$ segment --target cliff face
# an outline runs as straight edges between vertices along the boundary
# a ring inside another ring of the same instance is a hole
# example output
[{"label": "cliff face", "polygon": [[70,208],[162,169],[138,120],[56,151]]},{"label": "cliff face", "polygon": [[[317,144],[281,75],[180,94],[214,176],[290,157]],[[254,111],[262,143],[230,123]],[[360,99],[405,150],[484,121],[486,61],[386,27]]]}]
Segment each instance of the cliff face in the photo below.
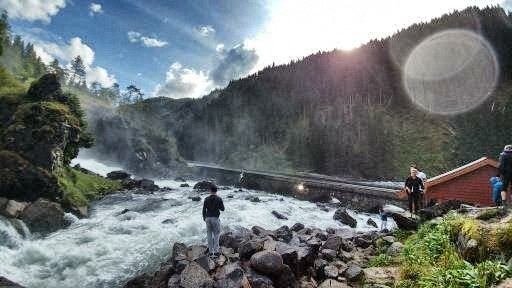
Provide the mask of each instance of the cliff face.
[{"label": "cliff face", "polygon": [[[512,34],[511,17],[500,8],[469,8],[434,20],[429,23],[416,24],[388,38],[371,42],[350,52],[336,51],[319,53],[290,64],[267,68],[246,78],[231,82],[227,87],[199,100],[150,99],[134,105],[121,107],[129,125],[145,133],[146,140],[159,136],[174,142],[181,157],[192,160],[213,162],[238,167],[281,170],[298,170],[375,179],[382,178],[394,178],[405,173],[411,163],[419,164],[430,176],[484,155],[495,157],[510,138],[505,132],[511,128],[512,118],[507,111],[511,104],[510,91],[512,71]],[[403,86],[402,67],[406,56],[425,38],[441,31],[454,28],[474,31],[488,41],[497,55],[500,77],[496,91],[475,109],[464,114],[453,116],[438,116],[424,112],[412,104]]]}]

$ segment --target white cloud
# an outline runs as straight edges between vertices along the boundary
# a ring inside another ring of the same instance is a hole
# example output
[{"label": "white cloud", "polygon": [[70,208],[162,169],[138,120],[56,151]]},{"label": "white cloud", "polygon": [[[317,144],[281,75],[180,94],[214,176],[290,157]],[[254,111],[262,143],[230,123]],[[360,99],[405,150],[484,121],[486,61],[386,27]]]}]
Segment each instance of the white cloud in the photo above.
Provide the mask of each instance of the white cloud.
[{"label": "white cloud", "polygon": [[220,86],[227,84],[230,80],[239,78],[245,76],[254,68],[258,61],[259,57],[257,54],[255,49],[249,47],[247,43],[239,44],[228,50],[225,50],[223,46],[218,50],[220,54],[220,60],[216,67],[211,71],[210,76],[215,83]]},{"label": "white cloud", "polygon": [[217,45],[215,49],[217,52],[222,53],[220,52],[224,51],[225,45],[221,43]]},{"label": "white cloud", "polygon": [[204,26],[200,26],[196,28],[196,30],[201,36],[206,37],[207,37],[214,34],[217,31],[210,25],[206,25]]},{"label": "white cloud", "polygon": [[99,14],[104,12],[102,8],[102,5],[97,3],[91,3],[89,7],[90,12],[90,16],[94,16],[94,14]]},{"label": "white cloud", "polygon": [[175,98],[185,98],[189,97],[194,98],[201,97],[213,89],[213,84],[205,72],[183,67],[179,62],[174,62],[169,68],[166,74],[166,79],[164,84],[158,84],[155,89],[152,95],[156,97],[161,96]]},{"label": "white cloud", "polygon": [[135,43],[140,42],[143,46],[148,47],[157,47],[159,48],[164,47],[168,45],[168,42],[157,38],[155,37],[151,37],[145,36],[138,32],[134,31],[129,31],[127,34],[128,38],[130,42]]},{"label": "white cloud", "polygon": [[8,13],[10,18],[16,19],[20,19],[30,21],[34,21],[39,20],[48,23],[51,21],[51,17],[55,15],[62,9],[66,6],[66,0],[47,0],[43,1],[33,0],[0,0],[0,10],[6,10]]},{"label": "white cloud", "polygon": [[43,62],[48,63],[57,58],[64,66],[68,66],[69,64],[75,57],[80,56],[82,59],[86,69],[86,80],[88,84],[90,84],[95,81],[100,83],[104,87],[109,87],[116,82],[115,76],[108,73],[108,72],[105,68],[93,65],[95,57],[95,53],[91,47],[81,41],[83,40],[79,37],[75,37],[70,39],[68,43],[60,44],[42,41],[38,39],[30,39],[34,44],[34,49],[37,55],[41,58]]},{"label": "white cloud", "polygon": [[98,66],[94,67],[90,67],[86,68],[86,81],[88,84],[92,84],[94,82],[98,82],[103,87],[110,87],[115,83],[117,82],[115,76],[108,73],[108,71],[102,67]]}]

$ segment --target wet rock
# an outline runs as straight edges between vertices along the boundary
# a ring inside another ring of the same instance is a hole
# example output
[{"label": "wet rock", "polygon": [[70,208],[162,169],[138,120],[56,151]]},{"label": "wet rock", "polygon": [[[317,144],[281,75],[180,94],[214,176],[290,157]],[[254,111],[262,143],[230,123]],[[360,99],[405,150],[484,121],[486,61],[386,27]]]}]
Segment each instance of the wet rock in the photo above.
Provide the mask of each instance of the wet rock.
[{"label": "wet rock", "polygon": [[337,277],[339,273],[338,268],[332,265],[328,265],[323,268],[323,274],[326,278],[330,278],[334,279],[337,278]]},{"label": "wet rock", "polygon": [[296,223],[290,228],[291,231],[296,232],[297,232],[305,228],[305,226],[301,223]]},{"label": "wet rock", "polygon": [[253,226],[251,229],[253,233],[257,236],[270,236],[275,237],[274,232],[265,229],[259,226]]},{"label": "wet rock", "polygon": [[336,230],[333,228],[330,227],[326,229],[327,234],[330,234],[331,235],[336,233]]},{"label": "wet rock", "polygon": [[283,241],[287,243],[289,243],[293,236],[292,232],[289,228],[289,227],[285,225],[281,227],[274,231],[275,236],[277,239],[278,240]]},{"label": "wet rock", "polygon": [[8,199],[4,197],[0,197],[0,211],[2,211],[6,206],[9,200],[10,199]]},{"label": "wet rock", "polygon": [[208,181],[200,181],[194,185],[193,189],[203,191],[210,191],[211,187],[212,188],[217,186],[213,183]]},{"label": "wet rock", "polygon": [[284,265],[283,260],[280,255],[276,252],[270,251],[261,251],[252,255],[250,259],[250,263],[252,268],[256,271],[263,274],[268,276],[273,275],[280,272]]},{"label": "wet rock", "polygon": [[[146,274],[141,274],[143,275],[139,275],[129,280],[123,287],[126,288],[137,288],[150,287],[151,283],[150,284],[151,281],[150,276]],[[0,286],[0,287],[4,287],[2,286]]]},{"label": "wet rock", "polygon": [[196,202],[201,201],[201,197],[199,196],[190,196],[189,199],[191,199],[191,200]]},{"label": "wet rock", "polygon": [[174,181],[179,182],[186,182],[186,180],[182,177],[176,177],[174,180]]},{"label": "wet rock", "polygon": [[318,288],[349,288],[349,286],[347,284],[337,281],[333,279],[327,279],[318,286]]},{"label": "wet rock", "polygon": [[174,243],[172,250],[171,259],[173,261],[177,261],[187,259],[187,257],[188,247],[183,243],[178,242]]},{"label": "wet rock", "polygon": [[28,205],[28,203],[24,202],[20,202],[13,200],[8,200],[5,205],[5,209],[0,209],[0,214],[10,218],[15,218],[19,216],[22,212]]},{"label": "wet rock", "polygon": [[108,179],[115,180],[122,180],[129,179],[131,176],[132,175],[127,172],[122,170],[116,170],[118,171],[113,171],[108,173],[107,176]]},{"label": "wet rock", "polygon": [[249,200],[251,202],[258,203],[262,201],[256,196],[248,196],[250,197],[246,197],[245,200]]},{"label": "wet rock", "polygon": [[399,256],[401,252],[402,251],[404,246],[402,243],[398,242],[394,242],[389,246],[387,250],[387,254],[393,257]]},{"label": "wet rock", "polygon": [[0,287],[5,288],[24,288],[24,287],[1,276],[0,277]]},{"label": "wet rock", "polygon": [[344,224],[354,228],[357,226],[357,220],[350,216],[346,209],[342,208],[340,208],[336,210],[333,217],[334,220],[337,220]]},{"label": "wet rock", "polygon": [[221,234],[219,239],[219,243],[220,245],[225,247],[232,248],[236,251],[240,250],[239,249],[240,244],[244,241],[250,240],[252,236],[252,234],[250,230],[243,228],[245,229],[241,229],[238,231],[231,231]]},{"label": "wet rock", "polygon": [[174,219],[166,219],[162,221],[162,224],[175,224],[176,222],[176,220]]},{"label": "wet rock", "polygon": [[276,248],[275,251],[280,255],[283,260],[283,263],[287,265],[296,273],[298,272],[298,250],[294,247],[287,244],[281,242],[277,242]]},{"label": "wet rock", "polygon": [[60,229],[64,228],[69,225],[68,221],[64,217],[65,215],[63,210],[59,204],[43,199],[38,199],[37,201],[31,204],[26,208],[23,211],[20,215],[20,219],[28,226],[31,232],[36,233],[49,233],[54,232]]},{"label": "wet rock", "polygon": [[175,274],[171,276],[168,281],[167,288],[180,288],[180,278],[181,278],[179,274]]},{"label": "wet rock", "polygon": [[151,191],[155,191],[159,189],[159,186],[156,185],[153,180],[147,179],[140,179],[142,180],[137,180],[138,184],[139,187],[145,190]]},{"label": "wet rock", "polygon": [[352,264],[344,271],[344,277],[346,277],[349,282],[356,282],[361,281],[364,277],[364,272],[360,266]]},{"label": "wet rock", "polygon": [[409,217],[404,213],[391,213],[390,215],[393,219],[399,228],[405,230],[415,230],[417,229],[419,225],[419,221],[417,219],[413,219]]},{"label": "wet rock", "polygon": [[371,218],[367,218],[369,219],[367,220],[366,224],[373,227],[378,228],[378,226],[376,222]]},{"label": "wet rock", "polygon": [[127,213],[131,211],[130,210],[126,208],[122,210],[118,215],[122,215]]},{"label": "wet rock", "polygon": [[274,288],[272,280],[269,277],[255,273],[253,273],[249,276],[249,280],[251,287],[252,288]]},{"label": "wet rock", "polygon": [[383,285],[391,287],[394,287],[394,284],[398,281],[399,275],[399,267],[372,267],[364,269],[365,281],[365,285],[372,285],[374,286]]},{"label": "wet rock", "polygon": [[208,273],[208,272],[203,269],[200,265],[195,262],[190,262],[181,273],[180,284],[183,288],[199,288],[197,287],[205,288],[209,288],[213,287],[214,282]]},{"label": "wet rock", "polygon": [[271,213],[277,218],[283,220],[288,220],[288,218],[282,214],[274,210]]},{"label": "wet rock", "polygon": [[227,194],[227,198],[231,199],[234,198],[234,195],[230,194],[228,196]]},{"label": "wet rock", "polygon": [[181,185],[180,183],[180,187],[190,187],[190,185],[186,183],[182,183]]},{"label": "wet rock", "polygon": [[264,242],[260,239],[252,239],[254,240],[250,240],[242,242],[239,247],[238,252],[242,260],[249,260],[254,254],[263,250],[264,246]]}]

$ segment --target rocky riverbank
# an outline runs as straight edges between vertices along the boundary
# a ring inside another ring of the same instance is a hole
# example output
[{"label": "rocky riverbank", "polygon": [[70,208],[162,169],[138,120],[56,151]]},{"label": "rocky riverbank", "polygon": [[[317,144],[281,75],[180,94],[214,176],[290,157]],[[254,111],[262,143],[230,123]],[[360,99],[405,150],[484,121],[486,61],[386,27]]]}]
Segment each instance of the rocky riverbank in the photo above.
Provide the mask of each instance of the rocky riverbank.
[{"label": "rocky riverbank", "polygon": [[222,255],[217,258],[212,259],[205,255],[206,247],[202,245],[186,245],[182,243],[174,243],[168,260],[161,264],[160,269],[154,273],[141,275],[129,281],[124,287],[129,288],[150,287],[154,288],[167,287],[182,287],[186,288],[207,287],[315,287],[358,287],[364,285],[393,285],[398,276],[398,267],[379,268],[369,267],[369,261],[379,252],[378,243],[386,243],[388,253],[395,256],[399,254],[403,245],[390,233],[371,232],[357,233],[350,229],[330,229],[324,230],[308,227],[298,223],[291,227],[283,226],[275,230],[267,230],[261,227],[255,226],[250,229],[242,229],[227,232],[221,235],[220,240]]}]

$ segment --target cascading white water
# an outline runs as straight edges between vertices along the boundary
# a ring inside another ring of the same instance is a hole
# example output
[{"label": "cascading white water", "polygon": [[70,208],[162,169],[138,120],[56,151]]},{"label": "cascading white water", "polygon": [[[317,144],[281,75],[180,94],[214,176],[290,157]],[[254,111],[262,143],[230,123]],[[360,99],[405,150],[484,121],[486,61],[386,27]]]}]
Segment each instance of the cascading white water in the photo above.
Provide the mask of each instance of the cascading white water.
[{"label": "cascading white water", "polygon": [[[201,216],[202,202],[195,202],[189,199],[189,195],[196,195],[191,188],[180,188],[177,181],[157,181],[158,185],[174,188],[176,190],[149,194],[118,193],[110,195],[92,204],[90,219],[76,219],[71,226],[42,238],[23,237],[6,218],[0,218],[0,275],[28,287],[120,287],[130,278],[142,272],[153,269],[170,255],[172,244],[177,241],[188,243],[205,243],[205,226]],[[242,193],[231,187],[219,191],[219,195],[224,198],[226,210],[221,216],[223,229],[232,229],[238,227],[249,228],[256,225],[272,230],[284,225],[290,226],[299,221],[308,227],[329,228],[345,228],[348,227],[332,219],[334,208],[324,211],[320,210],[316,204],[287,197],[261,192],[244,190]],[[353,214],[358,221],[358,230],[370,230],[374,228],[365,224],[369,216],[379,224],[379,215]],[[287,216],[289,220],[279,220],[270,213],[273,209]],[[96,161],[82,162],[82,166],[94,171]],[[257,196],[262,201],[257,203],[244,200],[249,196]],[[129,212],[121,213],[126,208]]]}]

